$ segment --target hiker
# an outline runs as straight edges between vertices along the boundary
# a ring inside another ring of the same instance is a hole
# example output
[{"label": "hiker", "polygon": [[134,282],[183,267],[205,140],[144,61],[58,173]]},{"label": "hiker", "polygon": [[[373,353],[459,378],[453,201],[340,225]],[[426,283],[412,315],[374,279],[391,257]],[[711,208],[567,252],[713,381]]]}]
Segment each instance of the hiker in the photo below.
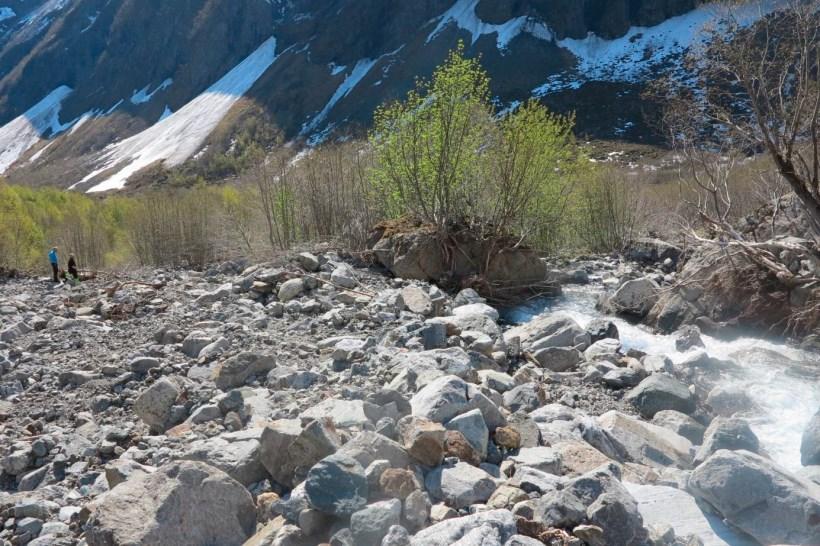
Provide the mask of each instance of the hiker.
[{"label": "hiker", "polygon": [[53,282],[58,283],[60,282],[59,275],[59,269],[58,262],[59,264],[58,255],[58,249],[55,245],[48,254],[48,258],[52,269],[53,277]]},{"label": "hiker", "polygon": [[71,279],[76,282],[80,280],[79,276],[79,272],[77,267],[77,263],[74,255],[70,254],[67,264],[68,274]]}]

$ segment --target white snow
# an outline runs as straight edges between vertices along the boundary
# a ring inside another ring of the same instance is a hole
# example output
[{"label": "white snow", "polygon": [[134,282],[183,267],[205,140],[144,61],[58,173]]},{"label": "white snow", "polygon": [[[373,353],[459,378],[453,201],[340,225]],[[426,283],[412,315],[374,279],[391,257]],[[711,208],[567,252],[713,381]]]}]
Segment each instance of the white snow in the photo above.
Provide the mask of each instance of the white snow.
[{"label": "white snow", "polygon": [[51,141],[31,156],[31,157],[28,162],[30,163],[34,163],[35,162],[43,155],[46,150],[54,144],[54,141]]},{"label": "white snow", "polygon": [[111,114],[124,103],[124,99],[120,99],[110,108],[106,111],[105,111],[103,115],[107,116]]},{"label": "white snow", "polygon": [[69,135],[73,134],[82,127],[85,123],[94,118],[99,116],[102,112],[98,109],[94,109],[84,113],[74,122]]},{"label": "white snow", "polygon": [[433,21],[438,20],[438,25],[428,36],[427,43],[431,42],[452,23],[471,34],[472,44],[476,43],[481,36],[493,34],[497,34],[497,46],[499,50],[505,51],[512,40],[522,33],[528,33],[537,38],[548,41],[553,39],[553,34],[544,24],[529,17],[521,16],[510,20],[502,24],[492,24],[482,21],[477,15],[475,10],[479,0],[457,0],[453,6],[441,16]]},{"label": "white snow", "polygon": [[73,90],[66,86],[60,86],[24,113],[0,128],[0,174],[6,172],[10,166],[18,160],[26,151],[39,142],[42,137],[48,134],[53,136],[62,132],[69,128],[73,122],[65,125],[60,123],[59,116],[62,102]]},{"label": "white snow", "polygon": [[87,18],[89,22],[87,26],[81,30],[81,33],[84,33],[91,29],[97,20],[99,16],[100,12],[98,10],[95,15],[91,16],[88,16]]},{"label": "white snow", "polygon": [[106,172],[106,178],[91,188],[88,192],[99,192],[122,188],[133,174],[154,163],[161,162],[168,166],[178,165],[193,155],[229,110],[252,86],[276,60],[276,38],[270,38],[244,60],[203,93],[175,112],[163,118],[151,127],[127,139],[106,147],[100,159],[101,165],[78,183],[87,182]]},{"label": "white snow", "polygon": [[165,108],[158,121],[162,121],[167,118],[171,116],[173,112],[167,104]]},{"label": "white snow", "polygon": [[347,65],[337,65],[334,63],[330,63],[329,66],[330,72],[333,77],[342,73],[347,69]]},{"label": "white snow", "polygon": [[358,61],[350,73],[340,85],[328,102],[321,111],[308,122],[304,124],[300,134],[304,136],[312,133],[318,129],[338,102],[348,95],[362,80],[370,71],[373,67],[381,58],[375,59],[363,59]]},{"label": "white snow", "polygon": [[0,22],[4,21],[4,20],[16,17],[16,13],[12,8],[8,7],[0,7]]},{"label": "white snow", "polygon": [[148,90],[151,87],[147,84],[143,89],[134,91],[130,100],[131,103],[137,105],[149,102],[157,92],[167,89],[173,83],[173,79],[169,78],[163,81],[162,83],[149,93]]},{"label": "white snow", "polygon": [[[671,65],[673,73],[678,71],[678,78],[688,77],[681,63],[683,55],[692,48],[702,46],[708,35],[705,31],[714,25],[718,25],[726,14],[714,4],[707,4],[680,16],[671,18],[653,27],[633,27],[622,37],[610,40],[591,34],[582,40],[569,38],[557,41],[559,46],[568,50],[577,58],[577,65],[573,71],[552,76],[541,86],[533,90],[536,96],[567,89],[576,89],[588,81],[605,81],[633,83],[643,81],[654,76],[655,69],[663,65]],[[741,24],[748,25],[775,9],[780,0],[769,0],[762,2],[748,3],[733,10],[733,15]]]}]

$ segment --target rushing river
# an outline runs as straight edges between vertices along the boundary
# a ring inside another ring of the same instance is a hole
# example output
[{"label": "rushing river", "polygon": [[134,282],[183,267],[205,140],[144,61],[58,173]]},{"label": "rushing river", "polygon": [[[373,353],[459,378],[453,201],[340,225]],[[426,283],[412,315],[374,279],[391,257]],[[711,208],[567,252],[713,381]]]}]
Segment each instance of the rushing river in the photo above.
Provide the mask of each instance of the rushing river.
[{"label": "rushing river", "polygon": [[[800,455],[801,437],[812,416],[820,409],[820,381],[816,374],[820,369],[820,356],[756,338],[742,338],[727,342],[704,335],[702,339],[710,356],[725,359],[732,359],[740,365],[740,372],[722,376],[722,384],[738,386],[744,389],[759,407],[753,414],[745,415],[764,448],[774,461],[793,472],[801,470]],[[503,318],[512,323],[523,323],[544,312],[563,312],[571,316],[584,328],[591,320],[603,317],[595,308],[596,299],[601,290],[593,287],[566,287],[564,297],[553,300],[541,300],[508,311]],[[634,348],[650,354],[665,355],[674,361],[681,361],[689,355],[675,350],[675,336],[654,334],[646,328],[614,317],[605,317],[617,324],[624,349]]]}]

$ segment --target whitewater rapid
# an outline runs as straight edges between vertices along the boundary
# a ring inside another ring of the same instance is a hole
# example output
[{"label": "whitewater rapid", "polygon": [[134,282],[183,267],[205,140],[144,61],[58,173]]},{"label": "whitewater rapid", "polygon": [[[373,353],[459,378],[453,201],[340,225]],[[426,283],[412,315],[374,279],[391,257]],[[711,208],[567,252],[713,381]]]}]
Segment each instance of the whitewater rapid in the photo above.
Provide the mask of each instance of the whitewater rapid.
[{"label": "whitewater rapid", "polygon": [[[793,473],[803,468],[800,461],[800,445],[802,436],[811,418],[820,408],[820,384],[816,370],[820,370],[820,356],[780,344],[749,337],[726,342],[703,334],[702,339],[710,356],[722,359],[733,359],[739,366],[739,371],[723,374],[718,384],[743,388],[758,406],[754,412],[744,415],[766,451],[774,461]],[[654,334],[644,326],[632,324],[616,317],[603,315],[595,309],[596,299],[603,289],[595,287],[566,287],[561,298],[549,300],[539,300],[504,313],[505,320],[512,323],[524,323],[544,312],[563,312],[572,317],[584,328],[592,319],[605,318],[617,324],[624,351],[632,348],[654,355],[665,355],[675,362],[679,362],[690,356],[690,352],[682,353],[675,350],[675,336]]]}]

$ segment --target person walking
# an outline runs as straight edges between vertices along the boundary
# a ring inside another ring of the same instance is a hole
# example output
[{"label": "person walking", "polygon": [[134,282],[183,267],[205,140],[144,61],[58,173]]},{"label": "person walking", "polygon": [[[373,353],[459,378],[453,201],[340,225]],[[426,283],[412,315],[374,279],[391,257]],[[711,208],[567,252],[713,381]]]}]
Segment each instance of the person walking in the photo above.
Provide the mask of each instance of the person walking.
[{"label": "person walking", "polygon": [[55,245],[48,254],[48,258],[52,269],[53,277],[53,282],[58,283],[60,282],[59,277],[59,268],[58,249]]},{"label": "person walking", "polygon": [[72,283],[78,283],[80,279],[79,278],[79,273],[75,256],[72,254],[70,254],[67,264],[67,268],[69,277]]}]

